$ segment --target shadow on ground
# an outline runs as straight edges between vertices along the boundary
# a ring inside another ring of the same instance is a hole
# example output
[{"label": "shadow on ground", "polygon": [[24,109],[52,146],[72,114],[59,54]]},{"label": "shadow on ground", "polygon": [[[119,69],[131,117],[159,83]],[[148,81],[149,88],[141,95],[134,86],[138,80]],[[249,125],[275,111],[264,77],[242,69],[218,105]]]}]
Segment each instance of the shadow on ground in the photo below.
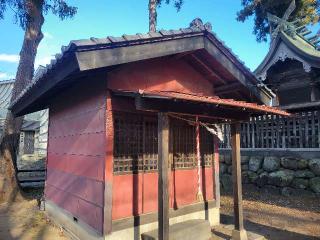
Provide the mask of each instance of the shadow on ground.
[{"label": "shadow on ground", "polygon": [[49,222],[47,222],[46,218],[43,212],[39,210],[38,202],[37,199],[42,195],[43,189],[27,189],[23,194],[23,198],[17,193],[12,193],[11,200],[9,203],[0,204],[0,240],[63,240],[67,239],[60,235],[59,229],[55,227]]},{"label": "shadow on ground", "polygon": [[[302,234],[294,232],[290,232],[290,231],[264,225],[256,223],[251,221],[245,220],[244,222],[245,228],[247,231],[251,231],[258,234],[262,235],[268,239],[269,240],[319,240],[320,238],[309,236]],[[233,224],[233,216],[225,215],[226,214],[222,214],[220,215],[221,219],[221,223],[226,225]],[[222,237],[224,236],[219,236]]]},{"label": "shadow on ground", "polygon": [[[289,208],[306,211],[311,211],[316,213],[320,213],[320,196],[312,195],[300,195],[284,196],[280,194],[280,190],[276,188],[268,186],[261,188],[251,184],[243,184],[243,199],[248,200],[255,201],[259,201],[268,204],[276,205],[277,206]],[[227,191],[221,187],[221,195],[233,197],[232,188]]]}]

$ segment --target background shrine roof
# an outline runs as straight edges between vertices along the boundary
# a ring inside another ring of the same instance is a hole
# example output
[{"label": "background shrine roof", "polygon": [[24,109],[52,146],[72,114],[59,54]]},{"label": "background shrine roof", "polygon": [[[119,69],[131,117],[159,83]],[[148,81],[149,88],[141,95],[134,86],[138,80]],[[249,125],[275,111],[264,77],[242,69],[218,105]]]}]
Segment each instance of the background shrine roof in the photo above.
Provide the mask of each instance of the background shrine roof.
[{"label": "background shrine roof", "polygon": [[[284,31],[280,31],[277,36],[272,42],[268,53],[262,62],[257,68],[254,72],[256,76],[259,80],[264,81],[267,77],[267,72],[273,65],[279,61],[283,61],[287,59],[294,59],[302,63],[303,67],[306,72],[310,72],[312,67],[316,68],[320,68],[320,52],[315,42],[310,41],[302,35],[298,33],[293,36],[291,36]],[[308,39],[316,39],[317,35]]]},{"label": "background shrine roof", "polygon": [[[203,24],[201,20],[198,18],[192,21],[189,28],[182,28],[178,30],[161,30],[158,32],[150,32],[145,34],[125,35],[118,37],[109,36],[105,38],[94,38],[71,41],[68,46],[63,46],[60,54],[56,55],[54,60],[37,74],[33,81],[20,93],[10,106],[14,113],[20,112],[28,106],[32,105],[34,101],[40,102],[40,97],[58,84],[61,79],[68,79],[73,74],[90,70],[118,65],[131,62],[176,54],[203,49],[210,51],[212,56],[218,59],[222,56],[232,62],[233,66],[228,63],[225,66],[236,70],[237,79],[244,84],[243,85],[249,89],[256,98],[259,103],[266,103],[272,97],[272,92],[263,85],[256,86],[257,81],[256,77],[234,53],[216,35],[213,31],[210,23]],[[37,106],[37,111],[48,106]],[[30,112],[29,110],[24,112],[24,114]],[[219,49],[219,53],[214,49]],[[213,49],[211,45],[215,45]],[[19,112],[17,109],[19,105]]]}]

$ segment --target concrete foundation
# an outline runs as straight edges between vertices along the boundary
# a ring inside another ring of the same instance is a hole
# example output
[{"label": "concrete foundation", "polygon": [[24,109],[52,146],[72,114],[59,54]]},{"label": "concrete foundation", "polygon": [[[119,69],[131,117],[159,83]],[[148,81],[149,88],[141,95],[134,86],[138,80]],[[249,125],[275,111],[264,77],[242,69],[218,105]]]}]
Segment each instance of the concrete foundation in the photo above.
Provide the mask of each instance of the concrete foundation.
[{"label": "concrete foundation", "polygon": [[[211,232],[211,228],[209,222],[205,220],[195,219],[197,220],[191,220],[171,225],[169,229],[169,239],[180,240],[206,240],[210,239],[212,235]],[[144,233],[142,235],[142,240],[157,240],[158,238],[158,229],[157,229],[150,232]]]},{"label": "concrete foundation", "polygon": [[[158,224],[156,220],[149,223],[144,224],[140,224],[132,220],[133,224],[131,226],[127,226],[121,229],[116,229],[120,227],[114,227],[114,231],[109,235],[104,236],[104,237],[79,219],[75,220],[73,216],[50,201],[46,201],[46,212],[50,219],[52,219],[57,225],[62,227],[66,232],[69,235],[74,239],[89,240],[119,240],[123,239],[128,240],[141,240],[141,234],[147,232],[154,230],[158,228]],[[220,214],[219,207],[215,206],[206,210],[201,210],[170,218],[170,225],[190,220],[199,219],[209,220],[211,226],[215,226],[219,225],[220,221]],[[119,221],[126,221],[130,222],[130,219],[117,220]],[[120,224],[116,224],[119,226]]]},{"label": "concrete foundation", "polygon": [[244,231],[238,231],[234,229],[234,225],[225,225],[221,224],[218,226],[214,226],[213,229],[213,235],[212,240],[244,240],[242,239],[249,240],[267,240],[264,236],[248,231],[242,230]]},{"label": "concrete foundation", "polygon": [[[111,235],[105,236],[105,240],[112,240],[127,239],[125,240],[133,239],[137,240],[140,239],[141,234],[143,233],[152,231],[158,228],[158,222],[156,221],[151,223],[137,226],[128,228],[118,231],[113,232]],[[212,209],[208,209],[208,218],[206,216],[206,212],[204,211],[199,211],[176,217],[170,218],[170,225],[176,224],[179,223],[190,220],[199,219],[208,219],[209,221],[211,226],[219,225],[220,221],[220,213],[219,208],[210,208]]]},{"label": "concrete foundation", "polygon": [[232,232],[232,240],[248,240],[247,232],[244,230],[240,230],[242,231],[236,230],[234,229]]},{"label": "concrete foundation", "polygon": [[103,236],[97,232],[85,223],[83,222],[79,219],[75,220],[73,216],[69,213],[63,209],[59,207],[52,202],[47,200],[45,203],[45,209],[46,213],[51,220],[57,225],[63,228],[67,236],[68,235],[71,239],[88,240],[103,240]]}]

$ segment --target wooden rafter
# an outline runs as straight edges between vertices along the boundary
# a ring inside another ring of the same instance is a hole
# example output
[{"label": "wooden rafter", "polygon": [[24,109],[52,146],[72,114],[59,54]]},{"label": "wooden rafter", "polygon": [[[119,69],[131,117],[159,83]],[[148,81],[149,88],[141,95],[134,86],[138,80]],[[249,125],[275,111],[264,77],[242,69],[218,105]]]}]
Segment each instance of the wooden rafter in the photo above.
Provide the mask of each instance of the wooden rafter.
[{"label": "wooden rafter", "polygon": [[224,94],[236,91],[239,88],[244,86],[239,82],[234,82],[232,83],[218,87],[217,86],[214,90],[216,95]]},{"label": "wooden rafter", "polygon": [[226,84],[227,83],[225,79],[224,79],[219,75],[216,73],[205,63],[197,56],[194,54],[190,54],[191,57],[208,72],[209,72],[210,76],[213,76],[214,77],[224,84]]}]

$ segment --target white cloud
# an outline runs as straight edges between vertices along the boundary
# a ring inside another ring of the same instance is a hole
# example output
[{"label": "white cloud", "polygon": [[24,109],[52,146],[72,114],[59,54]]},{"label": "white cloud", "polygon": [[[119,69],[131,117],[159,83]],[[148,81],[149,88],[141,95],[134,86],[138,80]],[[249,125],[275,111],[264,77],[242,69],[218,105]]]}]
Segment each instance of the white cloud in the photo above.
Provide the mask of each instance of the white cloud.
[{"label": "white cloud", "polygon": [[12,75],[4,72],[0,72],[0,80],[5,80],[12,79],[15,77]]},{"label": "white cloud", "polygon": [[19,57],[20,59],[19,55],[13,54],[0,54],[0,61],[6,62],[17,63],[19,62]]},{"label": "white cloud", "polygon": [[44,37],[44,38],[51,39],[53,39],[53,34],[52,36],[49,32],[45,32],[43,33]]},{"label": "white cloud", "polygon": [[42,57],[37,57],[35,61],[35,69],[37,69],[39,65],[45,66],[50,63],[51,59],[53,59],[53,56],[40,56]]}]

